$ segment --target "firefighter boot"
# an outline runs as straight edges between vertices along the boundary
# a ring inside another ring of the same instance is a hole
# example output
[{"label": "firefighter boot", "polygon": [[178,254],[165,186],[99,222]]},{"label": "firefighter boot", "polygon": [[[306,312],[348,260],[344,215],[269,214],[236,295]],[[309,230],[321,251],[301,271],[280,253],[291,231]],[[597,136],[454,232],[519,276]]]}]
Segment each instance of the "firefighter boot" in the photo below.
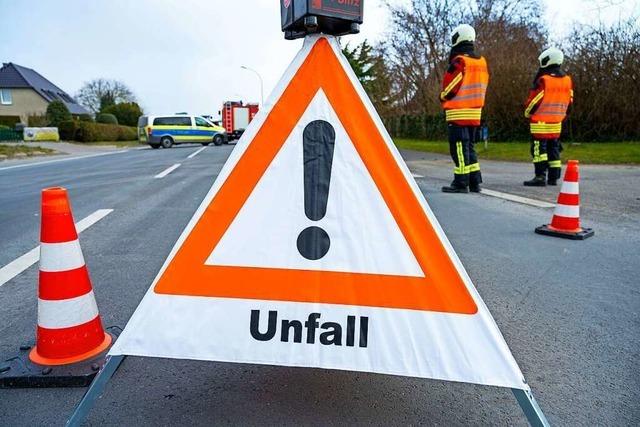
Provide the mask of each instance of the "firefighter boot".
[{"label": "firefighter boot", "polygon": [[481,184],[470,184],[469,189],[469,191],[476,193],[480,193],[482,191],[480,185]]},{"label": "firefighter boot", "polygon": [[524,186],[529,186],[542,187],[546,186],[545,177],[544,175],[536,175],[533,179],[526,181],[522,182]]},{"label": "firefighter boot", "polygon": [[454,180],[451,184],[450,186],[443,186],[442,188],[442,192],[449,193],[467,193],[469,192],[469,188],[465,186],[459,184]]},{"label": "firefighter boot", "polygon": [[[481,173],[479,170],[475,171],[474,171],[469,174],[469,190],[472,192],[476,193],[480,193],[481,189],[480,185],[482,182],[482,178]],[[479,167],[478,163],[476,162],[475,164]]]}]

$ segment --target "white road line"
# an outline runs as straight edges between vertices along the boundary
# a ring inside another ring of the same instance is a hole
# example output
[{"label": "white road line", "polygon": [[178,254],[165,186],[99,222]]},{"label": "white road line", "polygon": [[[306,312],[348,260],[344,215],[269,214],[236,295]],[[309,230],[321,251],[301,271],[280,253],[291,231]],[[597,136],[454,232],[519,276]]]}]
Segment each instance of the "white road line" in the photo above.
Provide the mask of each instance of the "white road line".
[{"label": "white road line", "polygon": [[543,201],[528,198],[520,196],[488,189],[483,188],[481,193],[488,196],[495,197],[519,203],[542,208],[552,208],[556,206],[554,204]]},{"label": "white road line", "polygon": [[180,162],[169,167],[160,173],[154,176],[154,178],[158,179],[163,178],[179,167],[181,166]]},{"label": "white road line", "polygon": [[[30,267],[38,261],[40,257],[40,247],[38,246],[1,268],[0,269],[0,287]],[[79,234],[112,212],[114,209],[100,209],[76,223],[76,229]]]},{"label": "white road line", "polygon": [[72,157],[70,157],[45,161],[22,164],[0,168],[0,171],[18,168],[43,165],[48,164],[68,161],[80,159],[84,159],[94,157],[116,154],[121,153],[127,152],[130,150],[120,150],[118,151],[106,152],[94,154]]},{"label": "white road line", "polygon": [[76,229],[78,233],[80,233],[88,228],[112,212],[113,212],[113,209],[99,209],[88,216],[81,220],[76,223]]},{"label": "white road line", "polygon": [[417,173],[412,173],[412,176],[415,178],[424,178],[424,176],[423,175],[415,174]]},{"label": "white road line", "polygon": [[204,150],[205,150],[206,146],[199,149],[188,156],[187,159],[190,159],[194,157]]}]

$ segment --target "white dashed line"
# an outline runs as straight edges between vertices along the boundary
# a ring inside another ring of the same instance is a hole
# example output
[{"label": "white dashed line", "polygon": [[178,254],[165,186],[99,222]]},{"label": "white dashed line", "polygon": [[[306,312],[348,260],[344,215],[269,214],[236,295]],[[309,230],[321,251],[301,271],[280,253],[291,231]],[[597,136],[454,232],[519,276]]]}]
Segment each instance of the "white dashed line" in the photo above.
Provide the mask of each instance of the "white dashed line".
[{"label": "white dashed line", "polygon": [[545,208],[552,208],[556,206],[554,204],[543,201],[528,198],[520,196],[488,189],[483,188],[481,194],[502,199],[511,201],[536,207]]},{"label": "white dashed line", "polygon": [[[40,247],[38,246],[1,268],[0,269],[0,287],[30,267],[38,261],[40,257]],[[114,209],[100,209],[76,223],[76,229],[79,234],[112,212]]]},{"label": "white dashed line", "polygon": [[412,173],[412,176],[415,178],[424,178],[424,176],[423,175],[415,174],[417,173]]},{"label": "white dashed line", "polygon": [[169,167],[163,171],[153,177],[157,179],[163,178],[168,175],[173,171],[179,167],[181,166],[180,162]]},{"label": "white dashed line", "polygon": [[187,158],[188,159],[190,159],[194,157],[204,150],[205,150],[206,147],[203,147],[190,154]]}]

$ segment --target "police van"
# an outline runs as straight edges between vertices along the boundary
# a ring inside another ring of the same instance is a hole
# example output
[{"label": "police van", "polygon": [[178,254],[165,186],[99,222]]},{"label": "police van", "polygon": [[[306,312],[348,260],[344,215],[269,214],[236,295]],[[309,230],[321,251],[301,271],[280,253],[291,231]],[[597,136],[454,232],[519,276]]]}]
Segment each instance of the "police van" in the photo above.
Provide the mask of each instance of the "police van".
[{"label": "police van", "polygon": [[160,147],[169,148],[174,144],[189,143],[200,143],[205,146],[213,142],[217,146],[223,144],[226,138],[225,129],[200,116],[189,115],[185,114],[176,114],[174,115],[150,116],[141,116],[138,120],[138,138],[140,142],[149,144],[152,148],[156,149]]}]

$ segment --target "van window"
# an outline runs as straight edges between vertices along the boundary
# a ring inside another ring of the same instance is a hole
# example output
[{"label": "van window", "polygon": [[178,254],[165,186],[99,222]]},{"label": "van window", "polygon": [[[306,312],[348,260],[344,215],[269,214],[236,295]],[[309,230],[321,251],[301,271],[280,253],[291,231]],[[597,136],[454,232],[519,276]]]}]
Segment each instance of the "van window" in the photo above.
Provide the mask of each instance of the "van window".
[{"label": "van window", "polygon": [[158,117],[154,119],[153,123],[154,127],[156,125],[169,125],[173,124],[172,121],[173,118],[169,117]]},{"label": "van window", "polygon": [[191,117],[178,117],[176,118],[178,126],[179,125],[188,126],[190,126],[192,125]]},{"label": "van window", "polygon": [[159,117],[154,119],[153,124],[154,125],[179,126],[191,126],[191,117],[179,117],[173,116],[175,117]]},{"label": "van window", "polygon": [[199,117],[197,117],[195,118],[196,126],[208,127],[212,127],[212,125],[204,119]]},{"label": "van window", "polygon": [[148,117],[146,116],[142,116],[140,117],[139,117],[137,125],[139,127],[143,127],[147,126],[148,122]]}]

